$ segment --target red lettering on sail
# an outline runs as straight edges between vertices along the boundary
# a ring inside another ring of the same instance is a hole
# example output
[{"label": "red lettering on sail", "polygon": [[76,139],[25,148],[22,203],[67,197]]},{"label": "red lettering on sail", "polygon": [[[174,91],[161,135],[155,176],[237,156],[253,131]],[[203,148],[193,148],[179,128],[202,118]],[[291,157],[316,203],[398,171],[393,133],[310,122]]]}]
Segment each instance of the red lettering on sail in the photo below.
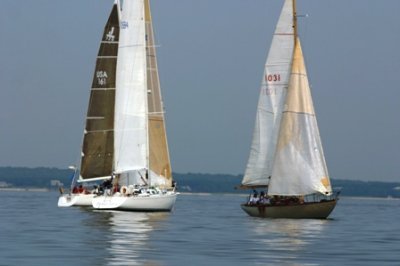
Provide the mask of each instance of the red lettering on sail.
[{"label": "red lettering on sail", "polygon": [[265,80],[268,82],[277,82],[281,81],[281,77],[280,74],[267,74],[269,75],[265,75]]}]

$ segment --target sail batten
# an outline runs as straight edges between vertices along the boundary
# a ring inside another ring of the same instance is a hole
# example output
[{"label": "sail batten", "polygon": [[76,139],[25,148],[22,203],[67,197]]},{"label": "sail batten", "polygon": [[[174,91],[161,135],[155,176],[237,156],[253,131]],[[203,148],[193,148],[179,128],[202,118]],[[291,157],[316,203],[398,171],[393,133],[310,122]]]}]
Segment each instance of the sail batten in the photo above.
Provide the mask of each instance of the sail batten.
[{"label": "sail batten", "polygon": [[315,116],[315,114],[313,114],[305,112],[291,111],[283,111],[283,114],[286,113],[298,114],[302,115],[306,115]]},{"label": "sail batten", "polygon": [[273,34],[275,37],[275,35],[280,36],[288,36],[292,37],[296,35],[293,33],[277,33],[279,32]]}]

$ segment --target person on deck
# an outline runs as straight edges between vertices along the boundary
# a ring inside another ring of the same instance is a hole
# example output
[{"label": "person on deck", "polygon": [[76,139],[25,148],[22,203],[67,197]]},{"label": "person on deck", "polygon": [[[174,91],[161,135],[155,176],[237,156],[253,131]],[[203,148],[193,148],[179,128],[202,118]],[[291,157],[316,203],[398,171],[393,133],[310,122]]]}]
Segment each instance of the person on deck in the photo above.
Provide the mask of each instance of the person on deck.
[{"label": "person on deck", "polygon": [[254,205],[257,204],[258,198],[258,194],[256,190],[253,191],[254,193],[250,195],[249,202],[250,205]]}]

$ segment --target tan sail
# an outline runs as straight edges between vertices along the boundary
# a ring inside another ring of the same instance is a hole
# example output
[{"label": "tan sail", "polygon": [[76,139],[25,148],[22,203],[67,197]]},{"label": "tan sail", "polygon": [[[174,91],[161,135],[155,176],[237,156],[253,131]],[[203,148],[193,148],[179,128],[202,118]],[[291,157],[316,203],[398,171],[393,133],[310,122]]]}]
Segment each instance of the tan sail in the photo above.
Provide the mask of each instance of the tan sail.
[{"label": "tan sail", "polygon": [[147,70],[148,100],[149,124],[149,163],[150,173],[164,179],[164,183],[167,187],[172,185],[172,175],[166,133],[164,113],[158,72],[155,43],[151,15],[150,5],[149,0],[145,0],[146,42]]},{"label": "tan sail", "polygon": [[329,180],[327,168],[325,161],[312,99],[303,56],[299,39],[297,39],[295,46],[292,67],[292,71],[286,100],[285,104],[279,133],[279,137],[268,194],[273,195],[305,195],[314,193],[331,194],[332,190]]}]

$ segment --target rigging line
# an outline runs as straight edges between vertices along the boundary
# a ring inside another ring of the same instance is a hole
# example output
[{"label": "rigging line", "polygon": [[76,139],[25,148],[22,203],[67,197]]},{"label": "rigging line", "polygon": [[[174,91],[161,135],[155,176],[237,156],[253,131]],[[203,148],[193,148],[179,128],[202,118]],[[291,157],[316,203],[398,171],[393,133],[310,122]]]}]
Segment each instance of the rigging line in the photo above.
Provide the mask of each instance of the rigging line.
[{"label": "rigging line", "polygon": [[273,115],[276,113],[272,111],[265,110],[262,108],[258,108],[259,111],[264,111],[262,112],[268,113]]},{"label": "rigging line", "polygon": [[149,112],[149,115],[160,114],[165,114],[165,111],[160,111],[162,112]]},{"label": "rigging line", "polygon": [[97,56],[97,58],[102,59],[113,59],[118,57],[116,56]]},{"label": "rigging line", "polygon": [[153,110],[149,111],[149,115],[153,111],[157,111],[162,108],[161,104],[158,104],[158,98],[161,102],[161,92],[158,71],[157,67],[156,46],[154,46],[154,34],[152,24],[150,21],[146,26],[146,31],[148,39],[147,40],[148,49],[146,49],[147,54],[148,58],[148,63],[147,67],[149,84],[148,85],[148,89],[150,88],[151,92],[148,99],[151,103],[151,106]]},{"label": "rigging line", "polygon": [[95,87],[97,88],[92,87],[91,90],[92,91],[108,91],[115,90],[115,88],[105,88]]},{"label": "rigging line", "polygon": [[274,67],[278,66],[279,67],[283,65],[286,66],[287,63],[288,65],[288,61],[284,61],[278,62],[276,60],[276,63],[265,63],[265,66],[268,67]]},{"label": "rigging line", "polygon": [[292,36],[295,34],[293,33],[275,33],[272,35],[285,36]]},{"label": "rigging line", "polygon": [[153,48],[157,48],[162,46],[160,45],[149,45],[145,47]]},{"label": "rigging line", "polygon": [[289,83],[276,83],[266,82],[260,87],[264,88],[268,88],[272,87],[272,88],[276,86],[286,86],[287,88],[288,84]]},{"label": "rigging line", "polygon": [[133,44],[129,45],[119,46],[119,49],[123,48],[138,47],[146,47],[146,45],[144,44]]},{"label": "rigging line", "polygon": [[105,119],[105,117],[103,116],[87,116],[86,119],[94,120]]},{"label": "rigging line", "polygon": [[[153,24],[151,19],[150,21],[146,21],[146,24],[150,24],[151,29],[152,27],[153,41],[155,40],[159,40],[160,38],[159,39],[159,34],[157,34],[157,31],[153,28]],[[160,44],[153,44],[153,45],[149,47],[152,47],[157,48],[163,46]]]}]

